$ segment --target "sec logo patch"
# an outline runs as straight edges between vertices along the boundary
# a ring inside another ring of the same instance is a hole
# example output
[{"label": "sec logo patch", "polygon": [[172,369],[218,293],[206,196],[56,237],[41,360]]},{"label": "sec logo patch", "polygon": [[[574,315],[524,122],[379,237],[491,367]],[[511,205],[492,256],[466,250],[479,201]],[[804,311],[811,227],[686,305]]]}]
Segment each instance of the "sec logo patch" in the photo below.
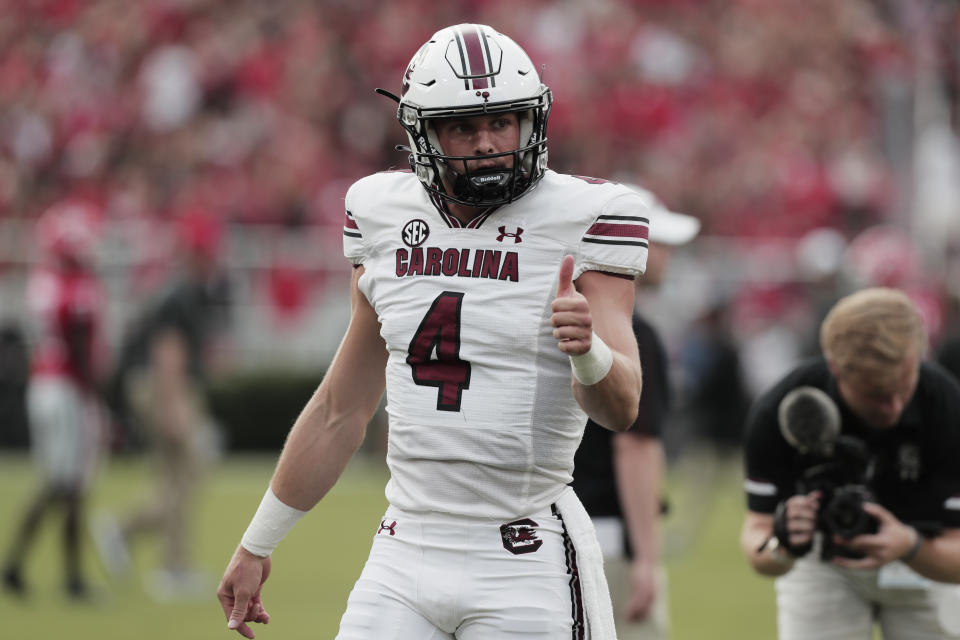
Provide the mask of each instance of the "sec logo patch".
[{"label": "sec logo patch", "polygon": [[405,224],[402,231],[402,239],[405,244],[411,248],[420,246],[425,242],[429,235],[429,227],[426,222],[420,219],[414,219]]}]

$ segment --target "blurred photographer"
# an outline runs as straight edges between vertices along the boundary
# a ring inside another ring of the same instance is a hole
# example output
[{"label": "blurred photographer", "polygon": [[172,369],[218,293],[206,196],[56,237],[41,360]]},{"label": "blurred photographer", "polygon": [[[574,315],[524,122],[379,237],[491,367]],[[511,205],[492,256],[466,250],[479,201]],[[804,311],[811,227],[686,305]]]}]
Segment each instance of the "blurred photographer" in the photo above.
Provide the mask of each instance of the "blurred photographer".
[{"label": "blurred photographer", "polygon": [[871,639],[874,625],[879,624],[885,640],[956,637],[958,604],[956,583],[960,583],[960,471],[955,459],[960,447],[960,386],[935,363],[923,361],[928,343],[920,314],[907,296],[894,289],[869,288],[845,297],[832,308],[821,325],[820,338],[823,357],[800,365],[754,403],[747,421],[745,448],[747,511],[740,544],[756,572],[777,577],[778,627],[780,640]]}]

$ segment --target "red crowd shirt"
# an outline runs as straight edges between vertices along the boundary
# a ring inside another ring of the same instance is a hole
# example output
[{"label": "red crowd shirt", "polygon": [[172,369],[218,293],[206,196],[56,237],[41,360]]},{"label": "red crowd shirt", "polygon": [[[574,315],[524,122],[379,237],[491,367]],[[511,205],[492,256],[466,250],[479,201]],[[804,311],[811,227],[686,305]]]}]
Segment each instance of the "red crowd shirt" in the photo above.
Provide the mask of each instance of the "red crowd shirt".
[{"label": "red crowd shirt", "polygon": [[[105,298],[100,282],[93,273],[82,271],[61,271],[47,268],[36,271],[30,278],[27,288],[27,303],[32,316],[35,341],[30,373],[35,376],[52,376],[69,378],[81,385],[88,385],[104,358],[103,348],[98,335],[102,322]],[[88,355],[86,364],[77,360],[68,347],[69,335],[78,335]]]}]

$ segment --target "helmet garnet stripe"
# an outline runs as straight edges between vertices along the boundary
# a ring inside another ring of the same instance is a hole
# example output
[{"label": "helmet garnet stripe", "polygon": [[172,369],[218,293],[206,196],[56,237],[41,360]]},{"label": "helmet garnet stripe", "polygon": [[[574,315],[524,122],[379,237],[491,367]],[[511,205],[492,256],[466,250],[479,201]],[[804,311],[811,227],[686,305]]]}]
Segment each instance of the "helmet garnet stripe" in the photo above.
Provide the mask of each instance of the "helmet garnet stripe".
[{"label": "helmet garnet stripe", "polygon": [[492,62],[488,42],[482,36],[480,29],[477,25],[469,25],[456,29],[458,46],[460,50],[461,62],[466,62],[464,69],[465,89],[485,89],[496,84],[492,74],[497,73],[492,68]]}]

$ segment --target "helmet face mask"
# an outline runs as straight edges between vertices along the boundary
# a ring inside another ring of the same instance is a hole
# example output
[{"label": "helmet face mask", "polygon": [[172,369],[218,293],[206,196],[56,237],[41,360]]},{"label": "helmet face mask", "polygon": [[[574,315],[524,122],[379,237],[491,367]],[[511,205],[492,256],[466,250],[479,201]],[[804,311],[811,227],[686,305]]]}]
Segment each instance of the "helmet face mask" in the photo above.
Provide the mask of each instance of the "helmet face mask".
[{"label": "helmet face mask", "polygon": [[[428,192],[448,201],[467,206],[482,207],[506,204],[522,196],[541,179],[546,169],[547,155],[546,125],[552,102],[552,93],[541,81],[527,54],[510,39],[487,26],[464,24],[439,30],[415,55],[405,71],[397,118],[408,135],[411,167]],[[497,115],[504,113],[517,113],[520,131],[519,147],[505,152],[481,156],[456,156],[445,153],[436,134],[435,124],[438,119]],[[512,156],[511,167],[468,171],[466,161]]]}]

